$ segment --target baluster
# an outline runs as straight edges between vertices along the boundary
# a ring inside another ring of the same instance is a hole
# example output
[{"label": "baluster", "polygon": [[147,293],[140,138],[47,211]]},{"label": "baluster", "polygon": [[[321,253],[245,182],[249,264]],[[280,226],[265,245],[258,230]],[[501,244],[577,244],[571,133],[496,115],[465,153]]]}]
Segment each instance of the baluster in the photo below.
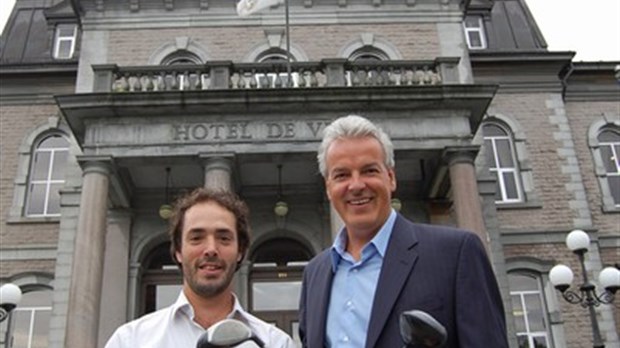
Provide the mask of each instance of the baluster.
[{"label": "baluster", "polygon": [[142,91],[144,92],[148,91],[152,91],[154,87],[153,85],[152,78],[152,74],[150,73],[143,75],[140,77],[140,81],[142,86]]},{"label": "baluster", "polygon": [[432,75],[431,76],[431,84],[433,85],[437,85],[441,84],[441,78],[440,74],[435,71],[431,70]]},{"label": "baluster", "polygon": [[256,70],[254,69],[252,69],[250,79],[250,88],[254,89],[258,87],[257,77]]},{"label": "baluster", "polygon": [[128,80],[129,84],[129,91],[132,92],[140,91],[141,85],[140,87],[140,83],[137,77],[135,76],[130,76]]},{"label": "baluster", "polygon": [[274,87],[277,88],[282,88],[283,84],[283,82],[278,70],[277,68],[275,71],[275,76]]},{"label": "baluster", "polygon": [[351,80],[352,86],[357,86],[361,85],[362,81],[361,80],[360,71],[358,71],[358,67],[354,67],[352,73],[352,82]]},{"label": "baluster", "polygon": [[205,90],[209,89],[210,83],[210,77],[208,73],[204,73],[200,75],[202,89]]},{"label": "baluster", "polygon": [[425,66],[424,69],[424,84],[431,84],[432,80],[431,75],[432,75],[432,71],[429,70],[427,66]]},{"label": "baluster", "polygon": [[402,86],[409,85],[408,75],[408,71],[405,67],[401,67],[399,70],[400,74],[399,84]]},{"label": "baluster", "polygon": [[398,80],[395,71],[398,71],[398,69],[393,68],[395,67],[390,67],[389,70],[389,72],[386,72],[388,81],[388,85],[393,85],[391,86],[398,85]]},{"label": "baluster", "polygon": [[246,87],[245,74],[243,70],[241,69],[240,68],[238,75],[238,79],[237,88],[241,89],[245,89]]},{"label": "baluster", "polygon": [[159,91],[163,91],[166,89],[165,76],[165,72],[163,71],[161,71],[159,75],[156,78],[155,86],[154,90]]},{"label": "baluster", "polygon": [[300,69],[298,75],[298,86],[299,88],[303,88],[306,87],[305,71],[304,69]]},{"label": "baluster", "polygon": [[260,80],[261,83],[260,84],[261,88],[269,88],[270,86],[270,80],[268,76],[267,75],[268,71],[267,73],[266,71],[262,73],[263,78],[261,79]]},{"label": "baluster", "polygon": [[424,83],[424,75],[425,75],[424,71],[417,68],[415,71],[412,81],[414,83],[419,85],[423,85]]},{"label": "baluster", "polygon": [[316,68],[312,68],[312,70],[310,76],[310,86],[313,87],[318,87],[318,80],[316,75],[317,73]]},{"label": "baluster", "polygon": [[377,67],[375,81],[376,85],[378,85],[382,86],[386,84],[387,84],[385,78],[384,80],[383,71],[381,68],[382,67]]},{"label": "baluster", "polygon": [[202,83],[201,74],[201,70],[200,72],[199,70],[195,72],[195,84],[194,89],[197,90],[201,90],[202,88]]},{"label": "baluster", "polygon": [[117,92],[125,92],[127,91],[129,87],[125,74],[123,74],[115,81],[114,86],[115,84],[114,91]]}]

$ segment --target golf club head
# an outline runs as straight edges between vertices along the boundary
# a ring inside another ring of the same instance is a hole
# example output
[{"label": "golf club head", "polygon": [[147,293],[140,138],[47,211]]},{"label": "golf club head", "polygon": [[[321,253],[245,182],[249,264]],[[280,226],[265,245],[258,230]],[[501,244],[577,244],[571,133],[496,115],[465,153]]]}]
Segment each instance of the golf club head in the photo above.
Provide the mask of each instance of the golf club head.
[{"label": "golf club head", "polygon": [[429,314],[419,310],[412,310],[401,313],[400,320],[400,330],[402,338],[405,343],[406,347],[441,347],[447,342],[447,333],[445,327]]},{"label": "golf club head", "polygon": [[252,341],[259,347],[263,347],[264,344],[258,337],[254,336],[250,328],[239,320],[231,319],[225,319],[213,325],[204,333],[200,337],[197,343],[197,348],[231,348],[245,342]]}]

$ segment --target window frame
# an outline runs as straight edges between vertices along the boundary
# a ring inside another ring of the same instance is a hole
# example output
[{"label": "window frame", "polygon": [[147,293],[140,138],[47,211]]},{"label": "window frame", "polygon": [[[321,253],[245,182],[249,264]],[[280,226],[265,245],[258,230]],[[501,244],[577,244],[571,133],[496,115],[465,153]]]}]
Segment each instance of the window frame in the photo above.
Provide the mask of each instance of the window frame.
[{"label": "window frame", "polygon": [[[469,15],[464,18],[463,23],[462,21],[466,41],[467,45],[470,50],[481,50],[487,48],[487,41],[485,33],[484,24],[482,16],[475,16]],[[480,46],[474,46],[470,39],[470,33],[477,33],[480,39]],[[473,18],[477,19],[478,26],[472,27],[468,26],[467,21],[469,19],[473,19]]]},{"label": "window frame", "polygon": [[[491,150],[495,164],[487,163],[489,170],[496,178],[500,191],[500,200],[495,200],[495,204],[507,204],[520,203],[525,202],[523,188],[520,175],[521,171],[515,147],[514,135],[511,129],[497,122],[486,122],[481,126],[482,130],[483,141],[486,146],[488,140],[491,144],[491,149],[486,149],[487,151]],[[500,140],[507,140],[510,150],[511,160],[514,165],[513,167],[501,167],[497,142]],[[505,173],[511,173],[514,179],[517,198],[508,198],[506,184],[504,177]],[[495,126],[502,130],[507,135],[501,136],[488,136],[484,134],[484,128],[489,126]]]},{"label": "window frame", "polygon": [[[620,208],[620,196],[616,202],[615,198],[611,192],[613,189],[609,179],[611,177],[620,177],[620,151],[616,150],[620,147],[620,141],[616,142],[611,142],[601,141],[600,138],[601,135],[606,132],[614,133],[620,137],[620,130],[616,130],[609,127],[604,127],[599,133],[597,138],[599,141],[599,149],[602,149],[604,147],[609,147],[609,151],[613,159],[615,166],[615,172],[608,170],[606,165],[605,168],[605,175],[610,191],[612,200],[614,204],[615,208]],[[601,159],[605,162],[603,158]]]},{"label": "window frame", "polygon": [[[71,23],[61,23],[56,26],[54,36],[54,43],[53,58],[59,60],[64,60],[73,59],[75,55],[77,41],[78,29],[77,24]],[[60,48],[64,42],[69,42],[70,46],[69,52],[67,56],[61,56]],[[61,36],[62,29],[68,29],[72,26],[73,31],[71,35]]]},{"label": "window frame", "polygon": [[[31,154],[25,195],[25,201],[23,214],[25,217],[34,218],[61,217],[60,210],[56,213],[49,213],[49,205],[52,187],[54,185],[64,185],[66,181],[66,172],[62,179],[56,179],[52,178],[53,170],[55,164],[54,159],[58,152],[66,152],[67,161],[70,154],[71,143],[68,137],[63,132],[47,132],[37,139],[33,146]],[[30,209],[32,200],[33,185],[45,185],[45,193],[43,205],[43,211],[40,213],[30,213]],[[51,152],[47,169],[46,179],[34,179],[35,162],[38,153]],[[40,146],[45,140],[57,136],[63,138],[66,142],[66,148],[54,147],[41,149]]]},{"label": "window frame", "polygon": [[604,115],[590,124],[588,132],[588,146],[589,146],[593,162],[595,175],[599,186],[602,206],[601,208],[604,213],[620,213],[620,204],[615,203],[611,192],[611,188],[609,184],[608,175],[603,159],[601,151],[601,143],[599,140],[599,136],[603,131],[608,130],[616,132],[620,132],[620,116]]}]

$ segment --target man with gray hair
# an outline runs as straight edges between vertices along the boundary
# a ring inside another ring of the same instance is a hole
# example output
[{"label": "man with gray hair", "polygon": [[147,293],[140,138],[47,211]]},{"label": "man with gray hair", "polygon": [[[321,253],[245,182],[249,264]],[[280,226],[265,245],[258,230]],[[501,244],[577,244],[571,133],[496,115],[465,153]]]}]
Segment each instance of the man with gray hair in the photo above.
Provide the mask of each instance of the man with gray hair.
[{"label": "man with gray hair", "polygon": [[337,235],[332,246],[311,260],[304,272],[300,305],[300,335],[304,347],[401,347],[403,342],[400,336],[399,317],[402,312],[416,309],[429,313],[447,329],[448,338],[445,348],[508,347],[502,301],[494,275],[483,245],[475,234],[455,228],[412,223],[392,209],[390,203],[397,184],[394,168],[394,155],[393,144],[385,132],[364,117],[352,115],[337,119],[326,128],[317,155],[321,174],[324,178],[328,198],[346,225]]}]

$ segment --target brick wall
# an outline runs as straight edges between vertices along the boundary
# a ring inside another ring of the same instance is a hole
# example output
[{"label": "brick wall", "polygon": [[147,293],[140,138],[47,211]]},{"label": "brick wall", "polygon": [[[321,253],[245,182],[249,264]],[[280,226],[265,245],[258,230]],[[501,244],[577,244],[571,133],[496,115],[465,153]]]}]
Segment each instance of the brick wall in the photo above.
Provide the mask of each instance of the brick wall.
[{"label": "brick wall", "polygon": [[530,209],[506,209],[498,210],[498,218],[501,229],[506,230],[514,229],[519,230],[526,228],[533,230],[543,230],[569,226],[575,216],[568,203],[574,196],[565,189],[568,178],[561,170],[562,163],[557,150],[559,143],[553,137],[553,133],[558,131],[558,126],[550,122],[550,118],[555,112],[547,107],[548,100],[558,97],[548,93],[526,94],[500,94],[496,95],[492,103],[490,115],[500,114],[511,117],[519,122],[525,134],[526,140],[526,147],[529,157],[533,175],[534,188],[541,200],[542,208]]},{"label": "brick wall", "polygon": [[[259,43],[266,42],[265,30],[282,28],[282,26],[249,28],[242,27],[126,30],[109,31],[108,54],[107,61],[121,66],[138,65],[146,65],[150,56],[161,46],[173,42],[178,37],[188,37],[205,48],[210,60],[230,60],[239,62]],[[400,51],[404,59],[420,60],[425,59],[432,60],[440,55],[439,41],[435,24],[376,24],[370,31],[367,25],[290,26],[291,46],[299,47],[307,54],[309,61],[317,61],[324,58],[338,58],[338,52],[350,42],[360,38],[361,33],[372,32],[377,37],[388,41]],[[328,37],[330,40],[317,40],[317,37]]]},{"label": "brick wall", "polygon": [[[14,183],[18,168],[19,147],[26,138],[38,127],[48,123],[48,117],[57,116],[58,111],[56,105],[48,105],[35,104],[31,105],[3,105],[0,109],[0,140],[1,144],[0,177],[0,238],[3,246],[31,244],[46,244],[57,243],[58,223],[16,224],[7,224],[7,218],[13,205]],[[3,273],[5,267],[3,262]]]},{"label": "brick wall", "polygon": [[599,183],[595,174],[593,157],[588,144],[588,130],[593,122],[600,119],[603,113],[607,113],[610,115],[615,115],[616,119],[620,116],[620,102],[573,102],[567,104],[566,109],[572,131],[574,135],[575,146],[588,201],[591,210],[593,225],[598,229],[600,234],[620,234],[620,214],[616,213],[604,213],[602,208],[601,191]]}]

